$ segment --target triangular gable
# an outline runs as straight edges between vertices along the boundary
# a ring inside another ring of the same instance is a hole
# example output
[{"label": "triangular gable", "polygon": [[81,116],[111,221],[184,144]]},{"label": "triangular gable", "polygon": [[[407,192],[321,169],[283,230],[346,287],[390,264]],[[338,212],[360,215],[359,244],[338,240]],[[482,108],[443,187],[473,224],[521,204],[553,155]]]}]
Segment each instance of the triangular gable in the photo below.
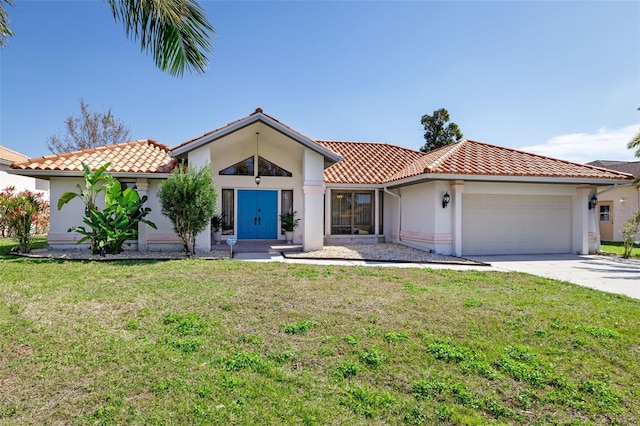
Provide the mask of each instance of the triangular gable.
[{"label": "triangular gable", "polygon": [[335,153],[318,144],[310,138],[285,125],[272,117],[263,113],[262,109],[258,108],[255,112],[245,117],[230,123],[224,126],[181,144],[171,150],[171,155],[175,157],[183,155],[191,151],[235,132],[255,123],[259,122],[285,135],[304,146],[321,155],[325,158],[325,163],[334,163],[340,161],[341,157]]}]

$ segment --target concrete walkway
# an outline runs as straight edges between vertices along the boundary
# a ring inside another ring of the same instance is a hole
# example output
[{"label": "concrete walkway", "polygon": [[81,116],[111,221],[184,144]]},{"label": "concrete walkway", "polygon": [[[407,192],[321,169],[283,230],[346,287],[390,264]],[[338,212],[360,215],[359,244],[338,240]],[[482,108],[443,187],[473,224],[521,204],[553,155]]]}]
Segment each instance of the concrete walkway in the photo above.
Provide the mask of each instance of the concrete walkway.
[{"label": "concrete walkway", "polygon": [[280,253],[253,253],[245,252],[236,254],[235,258],[239,260],[256,261],[275,261],[289,263],[355,266],[377,266],[464,270],[497,271],[506,272],[510,271],[526,273],[568,282],[612,293],[620,294],[640,299],[640,260],[626,260],[614,257],[591,255],[587,256],[573,255],[524,255],[502,256],[473,256],[469,258],[491,266],[426,263],[406,263],[376,262],[352,260],[327,260],[284,258]]},{"label": "concrete walkway", "polygon": [[472,259],[491,264],[493,268],[500,270],[522,272],[572,283],[612,293],[621,294],[640,299],[640,260],[627,260],[616,257],[593,255],[515,255],[513,256],[494,256],[472,257]]}]

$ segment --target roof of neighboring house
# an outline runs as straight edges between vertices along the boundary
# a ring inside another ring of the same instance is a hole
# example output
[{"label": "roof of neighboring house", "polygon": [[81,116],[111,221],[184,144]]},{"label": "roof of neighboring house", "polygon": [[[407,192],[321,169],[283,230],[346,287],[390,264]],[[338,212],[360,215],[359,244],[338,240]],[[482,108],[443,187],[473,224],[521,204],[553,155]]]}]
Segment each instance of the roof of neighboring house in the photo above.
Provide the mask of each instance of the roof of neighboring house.
[{"label": "roof of neighboring house", "polygon": [[424,153],[392,145],[375,143],[339,142],[319,141],[318,143],[340,154],[344,159],[325,170],[325,182],[330,183],[350,183],[383,184],[414,177],[433,175],[459,175],[497,177],[571,178],[627,180],[633,178],[628,174],[591,166],[579,164],[470,140],[463,140],[430,152]]},{"label": "roof of neighboring house", "polygon": [[28,157],[24,155],[10,149],[0,146],[0,160],[5,160],[12,163],[15,162],[19,162],[24,161],[28,159]]},{"label": "roof of neighboring house", "polygon": [[631,174],[637,177],[640,177],[640,161],[635,161],[633,162],[623,161],[601,160],[597,160],[586,164],[594,166]]},{"label": "roof of neighboring house", "polygon": [[169,147],[152,140],[140,140],[136,141],[72,152],[35,158],[11,165],[13,169],[33,171],[52,171],[83,172],[82,163],[86,163],[90,168],[95,169],[108,162],[111,163],[107,171],[111,173],[171,173],[179,161],[169,156]]}]

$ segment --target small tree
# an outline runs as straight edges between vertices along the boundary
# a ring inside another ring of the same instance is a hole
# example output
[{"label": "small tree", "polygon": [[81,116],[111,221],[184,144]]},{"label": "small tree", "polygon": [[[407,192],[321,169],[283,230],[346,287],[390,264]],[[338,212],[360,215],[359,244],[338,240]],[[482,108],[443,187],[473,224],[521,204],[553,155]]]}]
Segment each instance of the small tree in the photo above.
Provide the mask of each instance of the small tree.
[{"label": "small tree", "polygon": [[424,127],[424,138],[426,142],[419,150],[423,152],[428,152],[455,142],[462,139],[463,135],[458,126],[454,122],[449,123],[449,114],[446,109],[442,108],[433,112],[433,116],[427,115],[423,115],[421,119],[421,123]]},{"label": "small tree", "polygon": [[90,112],[88,106],[83,99],[80,99],[80,116],[69,115],[65,120],[65,126],[66,134],[61,137],[53,135],[48,138],[47,146],[50,151],[55,154],[79,150],[83,150],[100,146],[105,146],[125,142],[129,139],[130,135],[129,129],[122,121],[115,118],[110,109],[105,113]]},{"label": "small tree", "polygon": [[182,240],[184,248],[187,253],[195,253],[195,237],[206,228],[216,211],[217,192],[214,187],[209,166],[196,170],[180,164],[174,172],[161,186],[158,194],[162,205],[162,213],[170,219],[177,234]]},{"label": "small tree", "polygon": [[622,231],[620,231],[623,239],[623,248],[624,248],[622,257],[626,259],[630,257],[640,229],[640,212],[637,212],[623,227]]},{"label": "small tree", "polygon": [[37,230],[36,224],[42,220],[40,216],[48,214],[48,203],[42,199],[42,194],[25,190],[15,194],[15,187],[9,187],[4,189],[0,195],[0,213],[3,224],[3,228],[6,227],[10,234],[17,242],[19,251],[25,253],[30,253],[33,242],[33,238]]},{"label": "small tree", "polygon": [[[106,163],[94,172],[83,162],[85,181],[85,187],[77,186],[78,192],[64,192],[58,202],[58,210],[74,198],[80,198],[85,205],[85,216],[82,221],[89,227],[77,226],[69,228],[68,232],[77,232],[84,236],[76,243],[80,244],[88,240],[91,246],[92,253],[116,254],[121,253],[125,241],[137,239],[139,223],[144,223],[155,229],[157,225],[143,218],[152,211],[148,208],[142,208],[148,196],[140,197],[136,189],[130,188],[122,189],[120,182],[111,175],[104,172],[110,163]],[[101,191],[105,194],[103,210],[96,205],[96,197]]]}]

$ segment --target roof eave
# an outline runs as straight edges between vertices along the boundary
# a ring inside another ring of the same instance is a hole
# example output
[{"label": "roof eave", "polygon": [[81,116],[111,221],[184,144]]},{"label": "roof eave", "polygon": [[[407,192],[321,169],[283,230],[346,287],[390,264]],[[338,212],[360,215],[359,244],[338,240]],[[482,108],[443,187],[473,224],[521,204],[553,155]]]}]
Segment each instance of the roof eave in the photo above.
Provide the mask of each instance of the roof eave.
[{"label": "roof eave", "polygon": [[[40,178],[61,177],[84,177],[84,172],[80,171],[47,170],[34,170],[12,169],[6,171],[10,174],[20,175],[24,176]],[[131,172],[119,172],[108,172],[113,176],[119,178],[137,178],[160,179],[166,179],[171,176],[172,173],[153,173],[145,172],[147,173]]]},{"label": "roof eave", "polygon": [[565,184],[586,184],[599,186],[603,186],[617,184],[632,183],[632,179],[626,178],[617,179],[611,178],[589,178],[567,177],[525,176],[480,175],[446,174],[422,174],[415,176],[406,178],[386,183],[384,186],[388,188],[393,188],[411,185],[424,182],[438,180],[454,180],[491,182],[512,183],[542,183]]},{"label": "roof eave", "polygon": [[209,143],[228,135],[257,122],[260,122],[284,134],[294,140],[312,150],[324,156],[324,158],[334,163],[340,161],[342,157],[320,146],[316,142],[293,131],[289,128],[274,120],[262,113],[255,113],[229,125],[186,144],[178,147],[170,151],[169,155],[176,157],[182,155]]}]

